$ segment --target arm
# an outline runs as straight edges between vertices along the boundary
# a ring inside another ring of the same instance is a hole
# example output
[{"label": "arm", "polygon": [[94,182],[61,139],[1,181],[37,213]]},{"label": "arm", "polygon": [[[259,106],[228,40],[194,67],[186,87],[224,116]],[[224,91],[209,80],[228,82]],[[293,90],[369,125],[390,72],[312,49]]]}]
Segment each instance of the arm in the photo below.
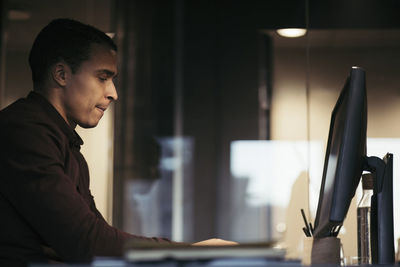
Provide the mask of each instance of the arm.
[{"label": "arm", "polygon": [[63,260],[72,261],[80,261],[89,260],[95,255],[112,256],[119,255],[125,242],[130,239],[165,242],[163,239],[147,238],[131,235],[108,225],[102,217],[97,215],[95,211],[91,210],[87,203],[79,193],[73,180],[65,172],[65,152],[62,148],[62,141],[54,131],[35,125],[22,128],[18,124],[2,131],[1,172],[3,176],[1,180],[1,192],[19,214],[30,226],[35,234],[47,245],[53,249]]}]

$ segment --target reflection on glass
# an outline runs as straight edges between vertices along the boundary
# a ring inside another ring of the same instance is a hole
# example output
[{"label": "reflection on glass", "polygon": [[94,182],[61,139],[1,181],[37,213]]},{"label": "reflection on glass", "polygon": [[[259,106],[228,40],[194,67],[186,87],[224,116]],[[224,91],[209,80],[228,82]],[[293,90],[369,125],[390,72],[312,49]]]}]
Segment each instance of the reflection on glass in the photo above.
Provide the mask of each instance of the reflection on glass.
[{"label": "reflection on glass", "polygon": [[[191,239],[192,227],[192,200],[191,195],[193,146],[193,142],[191,138],[184,138],[180,139],[171,137],[165,137],[154,140],[160,148],[158,153],[159,159],[148,161],[153,163],[157,162],[156,166],[147,166],[150,171],[142,171],[143,175],[125,181],[125,200],[124,213],[128,215],[124,217],[124,226],[126,231],[146,236],[155,236],[166,237],[171,239],[174,235],[173,230],[174,218],[174,212],[179,211],[182,215],[181,221],[177,222],[181,225],[179,235],[187,240]],[[175,174],[181,168],[179,172],[183,173],[184,180],[179,180],[182,191],[177,193],[174,184],[176,178]],[[183,152],[182,159],[177,158],[175,149],[178,142],[182,145]],[[181,194],[179,203],[172,200],[176,194]]]},{"label": "reflection on glass", "polygon": [[[232,192],[235,210],[232,225],[235,240],[248,241],[277,240],[281,239],[286,229],[286,210],[291,198],[293,184],[304,176],[308,185],[307,171],[311,172],[309,177],[317,175],[321,177],[323,158],[323,144],[319,142],[293,141],[236,141],[231,143],[231,172],[234,182],[234,192]],[[310,168],[308,162],[308,149],[310,149]]]},{"label": "reflection on glass", "polygon": [[[297,210],[290,210],[289,203],[296,192],[297,183],[301,180],[308,180],[307,182],[309,192],[300,193],[299,198],[309,198],[308,202],[310,211],[310,221],[313,221],[317,207],[320,183],[322,175],[325,151],[325,143],[321,141],[233,141],[231,145],[231,171],[233,186],[232,194],[233,210],[231,229],[232,239],[242,241],[251,241],[282,240],[289,230],[287,226],[288,220],[301,217]],[[384,156],[387,152],[394,153],[394,220],[396,226],[400,220],[400,213],[396,213],[400,200],[400,183],[400,173],[396,170],[400,164],[400,150],[400,139],[376,138],[367,138],[367,154]],[[400,229],[395,228],[395,239],[400,238]],[[348,217],[355,215],[355,211],[348,214],[347,220],[354,220]],[[356,199],[360,197],[360,190],[358,189]],[[306,159],[310,158],[309,165]],[[309,178],[306,171],[309,171]]]}]

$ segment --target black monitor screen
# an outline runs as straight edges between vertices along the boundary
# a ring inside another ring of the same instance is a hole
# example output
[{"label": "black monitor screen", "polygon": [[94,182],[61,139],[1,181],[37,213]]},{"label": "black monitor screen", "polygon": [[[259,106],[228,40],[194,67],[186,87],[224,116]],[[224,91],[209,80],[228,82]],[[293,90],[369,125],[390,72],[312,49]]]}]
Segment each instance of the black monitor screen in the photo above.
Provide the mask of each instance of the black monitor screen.
[{"label": "black monitor screen", "polygon": [[358,67],[352,67],[350,74],[343,88],[332,113],[328,140],[318,206],[314,229],[314,237],[324,237],[332,235],[335,228],[343,223],[360,179],[366,154],[367,104],[365,82],[365,74],[364,70]]}]

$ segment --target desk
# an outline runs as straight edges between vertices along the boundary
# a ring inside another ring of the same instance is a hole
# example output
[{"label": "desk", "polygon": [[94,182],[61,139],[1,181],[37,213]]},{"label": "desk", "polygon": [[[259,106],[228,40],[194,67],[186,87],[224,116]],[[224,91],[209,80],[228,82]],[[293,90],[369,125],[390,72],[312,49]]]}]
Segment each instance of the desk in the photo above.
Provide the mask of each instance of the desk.
[{"label": "desk", "polygon": [[[283,267],[305,267],[298,261],[272,261],[265,259],[256,259],[237,258],[233,259],[223,259],[204,261],[179,261],[167,260],[155,262],[139,263],[129,263],[121,259],[98,259],[94,261],[90,264],[83,264],[61,265],[61,266],[66,267],[148,267],[152,266],[157,267],[251,267],[268,267],[272,266]],[[37,265],[31,265],[28,267],[61,267],[58,265],[35,264]],[[370,265],[370,267],[382,267],[382,265]],[[323,265],[328,267],[331,266],[338,267],[341,265]],[[396,267],[399,265],[385,265],[385,267],[389,267],[391,266]]]},{"label": "desk", "polygon": [[[168,260],[149,262],[145,262],[129,263],[121,259],[116,258],[112,259],[103,258],[94,260],[91,264],[80,264],[62,265],[61,266],[66,267],[148,267],[152,266],[157,267],[222,267],[242,267],[257,266],[261,267],[266,266],[299,267],[302,266],[299,261],[273,261],[265,259],[257,258],[238,258],[224,259],[206,260],[197,261],[199,260],[181,261]],[[39,264],[33,264],[28,267],[60,267],[59,265]]]}]

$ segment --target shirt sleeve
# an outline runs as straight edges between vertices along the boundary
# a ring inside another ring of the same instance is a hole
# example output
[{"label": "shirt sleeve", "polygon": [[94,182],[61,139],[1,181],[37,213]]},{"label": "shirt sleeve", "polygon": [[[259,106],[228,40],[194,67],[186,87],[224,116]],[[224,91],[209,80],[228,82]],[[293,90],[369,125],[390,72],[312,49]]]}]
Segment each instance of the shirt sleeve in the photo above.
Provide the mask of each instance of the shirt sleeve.
[{"label": "shirt sleeve", "polygon": [[153,242],[171,242],[166,239],[136,236],[119,230],[109,225],[104,219],[91,209],[76,189],[75,185],[71,179],[64,171],[65,152],[58,133],[53,129],[49,129],[40,125],[20,125],[16,124],[3,131],[1,139],[3,146],[1,154],[2,165],[1,173],[5,176],[1,179],[2,193],[23,219],[30,225],[32,229],[42,241],[56,252],[64,261],[86,261],[91,260],[93,256],[117,256],[121,255],[124,243],[128,240],[139,240]]}]

